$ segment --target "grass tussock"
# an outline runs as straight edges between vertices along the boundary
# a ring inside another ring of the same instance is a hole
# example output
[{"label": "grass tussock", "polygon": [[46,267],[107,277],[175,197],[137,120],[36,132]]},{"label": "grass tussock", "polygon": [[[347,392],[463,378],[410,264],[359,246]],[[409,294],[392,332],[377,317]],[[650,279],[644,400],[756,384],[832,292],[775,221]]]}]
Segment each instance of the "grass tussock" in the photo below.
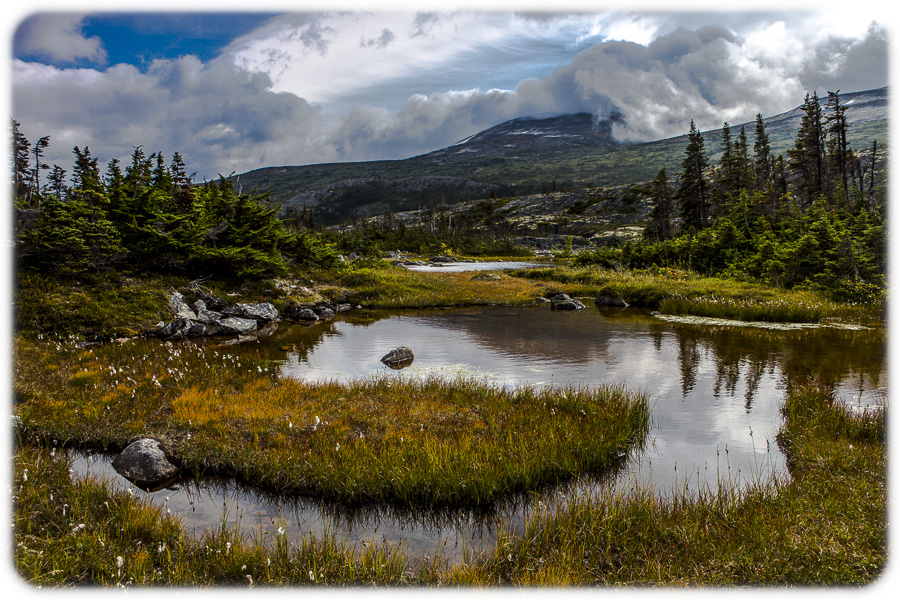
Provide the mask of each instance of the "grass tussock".
[{"label": "grass tussock", "polygon": [[277,378],[264,360],[191,344],[170,347],[154,342],[114,343],[82,348],[72,340],[17,340],[15,355],[15,412],[25,436],[91,448],[121,448],[140,436],[156,437],[187,471],[227,474],[278,492],[303,493],[351,503],[385,501],[414,506],[484,505],[498,498],[608,468],[644,437],[649,421],[648,396],[615,386],[599,388],[504,388],[469,379],[423,381],[379,378],[348,383],[311,383]]},{"label": "grass tussock", "polygon": [[664,268],[642,271],[620,271],[591,266],[513,270],[509,274],[519,277],[546,282],[547,294],[562,290],[560,283],[570,295],[591,296],[602,294],[624,298],[629,304],[654,308],[665,314],[734,319],[745,321],[791,322],[817,323],[827,320],[858,323],[878,323],[884,319],[881,306],[834,302],[812,291],[786,290],[765,285],[715,277],[703,277],[685,270]]}]

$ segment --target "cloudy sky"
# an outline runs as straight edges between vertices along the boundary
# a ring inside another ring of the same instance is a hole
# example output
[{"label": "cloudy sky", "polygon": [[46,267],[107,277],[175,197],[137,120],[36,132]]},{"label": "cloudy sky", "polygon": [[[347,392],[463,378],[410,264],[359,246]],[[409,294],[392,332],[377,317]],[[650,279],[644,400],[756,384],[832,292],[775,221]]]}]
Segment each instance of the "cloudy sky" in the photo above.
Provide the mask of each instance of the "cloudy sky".
[{"label": "cloudy sky", "polygon": [[47,162],[71,169],[73,146],[87,147],[104,163],[113,156],[127,163],[134,146],[142,145],[147,152],[181,153],[198,180],[268,166],[340,161],[404,158],[446,146],[513,117],[587,111],[602,117],[617,113],[625,118],[613,132],[619,139],[648,140],[686,133],[693,118],[703,130],[752,120],[756,114],[773,115],[798,105],[808,91],[858,91],[888,85],[888,23],[878,1],[754,3],[763,11],[716,12],[702,2],[676,14],[647,3],[508,2],[456,3],[460,10],[443,11],[433,2],[383,4],[385,12],[366,12],[352,3],[345,12],[326,12],[323,4],[293,2],[289,4],[262,1],[249,13],[247,2],[233,7],[196,3],[146,4],[159,12],[110,13],[117,5],[100,3],[72,13],[75,3],[17,15],[10,30],[10,113],[30,140],[51,135]]}]

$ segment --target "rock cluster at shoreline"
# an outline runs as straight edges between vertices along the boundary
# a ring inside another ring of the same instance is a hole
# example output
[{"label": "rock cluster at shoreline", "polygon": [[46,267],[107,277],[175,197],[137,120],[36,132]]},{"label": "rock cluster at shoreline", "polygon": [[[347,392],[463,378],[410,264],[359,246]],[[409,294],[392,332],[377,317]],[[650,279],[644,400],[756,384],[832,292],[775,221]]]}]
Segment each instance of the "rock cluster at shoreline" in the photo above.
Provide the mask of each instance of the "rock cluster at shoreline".
[{"label": "rock cluster at shoreline", "polygon": [[354,308],[349,304],[332,304],[328,302],[320,302],[312,306],[289,304],[281,314],[271,302],[228,304],[220,299],[209,294],[198,294],[198,298],[190,305],[186,302],[183,294],[174,290],[168,300],[168,306],[174,319],[167,322],[160,322],[155,332],[156,336],[170,341],[218,335],[231,336],[268,335],[276,330],[277,324],[282,318],[304,322],[313,322],[333,318],[337,313],[346,312]]}]

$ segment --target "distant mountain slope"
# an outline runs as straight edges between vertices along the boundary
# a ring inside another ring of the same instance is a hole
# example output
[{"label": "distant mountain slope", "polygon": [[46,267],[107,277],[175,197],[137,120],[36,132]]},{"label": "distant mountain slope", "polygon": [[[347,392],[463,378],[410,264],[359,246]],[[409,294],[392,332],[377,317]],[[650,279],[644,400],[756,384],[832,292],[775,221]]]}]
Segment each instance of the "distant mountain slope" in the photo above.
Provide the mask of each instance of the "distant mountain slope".
[{"label": "distant mountain slope", "polygon": [[[263,168],[231,177],[242,190],[272,191],[273,198],[285,205],[311,206],[318,221],[329,224],[366,217],[388,211],[410,210],[495,196],[509,196],[597,186],[618,186],[651,180],[663,166],[672,176],[680,171],[687,135],[645,143],[621,143],[612,139],[610,122],[598,122],[591,114],[581,113],[550,117],[513,119],[478,133],[451,146],[411,158],[399,160]],[[850,124],[849,140],[853,148],[868,147],[875,138],[881,147],[887,146],[888,88],[840,95]],[[783,153],[792,145],[803,113],[799,108],[764,119],[774,153]],[[707,153],[714,162],[720,153],[721,129],[704,132]],[[735,136],[743,125],[752,145],[756,123],[730,124]]]},{"label": "distant mountain slope", "polygon": [[511,120],[476,134],[449,147],[428,153],[418,158],[440,164],[445,164],[470,154],[517,159],[527,154],[552,152],[556,150],[568,150],[574,148],[604,148],[611,149],[617,145],[612,137],[609,123],[598,122],[590,113],[578,113],[544,118],[523,117]]}]

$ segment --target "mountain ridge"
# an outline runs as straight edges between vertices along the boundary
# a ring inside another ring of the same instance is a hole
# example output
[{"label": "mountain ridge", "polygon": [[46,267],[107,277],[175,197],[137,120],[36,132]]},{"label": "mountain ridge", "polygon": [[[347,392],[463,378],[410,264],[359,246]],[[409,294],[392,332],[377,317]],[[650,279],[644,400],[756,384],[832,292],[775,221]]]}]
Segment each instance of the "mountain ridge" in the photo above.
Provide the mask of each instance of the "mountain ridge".
[{"label": "mountain ridge", "polygon": [[[447,205],[468,200],[598,186],[626,185],[652,179],[661,167],[674,174],[679,170],[688,134],[647,142],[619,142],[612,137],[612,125],[618,117],[602,121],[587,112],[551,116],[514,118],[484,130],[446,147],[405,159],[260,168],[230,178],[241,189],[269,192],[284,208],[309,207],[319,222],[332,224],[391,211],[415,210],[430,205]],[[858,149],[876,139],[882,147],[887,145],[888,87],[840,95],[850,126],[849,142]],[[774,154],[783,153],[792,145],[802,117],[802,107],[764,118]],[[719,153],[721,130],[703,131],[708,157],[715,162]],[[755,121],[730,125],[734,133],[745,127],[749,138],[753,137]]]}]

